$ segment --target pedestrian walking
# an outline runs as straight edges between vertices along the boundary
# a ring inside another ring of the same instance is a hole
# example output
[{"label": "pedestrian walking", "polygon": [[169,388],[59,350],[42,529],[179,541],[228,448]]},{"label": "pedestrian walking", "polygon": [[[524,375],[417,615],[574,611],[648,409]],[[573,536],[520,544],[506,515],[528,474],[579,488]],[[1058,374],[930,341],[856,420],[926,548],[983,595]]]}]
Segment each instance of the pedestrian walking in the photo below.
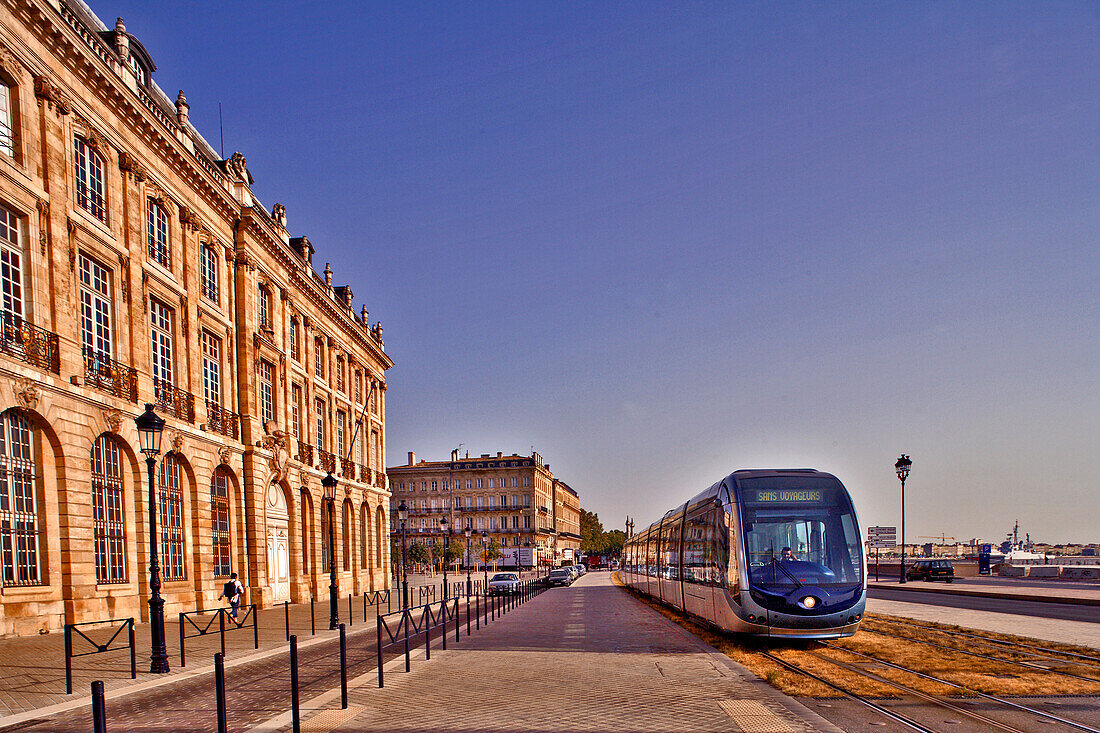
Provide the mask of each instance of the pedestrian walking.
[{"label": "pedestrian walking", "polygon": [[231,608],[230,616],[234,619],[237,619],[239,606],[244,590],[244,586],[238,579],[237,573],[232,573],[229,580],[224,584],[223,591],[218,600],[225,598],[229,601]]}]

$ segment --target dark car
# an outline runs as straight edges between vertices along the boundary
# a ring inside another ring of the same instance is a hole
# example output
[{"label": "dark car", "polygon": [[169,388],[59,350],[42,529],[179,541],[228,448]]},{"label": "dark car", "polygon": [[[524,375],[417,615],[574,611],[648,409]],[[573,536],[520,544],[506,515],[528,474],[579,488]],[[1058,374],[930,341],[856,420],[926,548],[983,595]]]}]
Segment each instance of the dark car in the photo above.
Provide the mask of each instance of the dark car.
[{"label": "dark car", "polygon": [[574,579],[573,573],[569,570],[565,568],[551,570],[547,578],[548,585],[553,586],[555,585],[566,586],[570,585]]},{"label": "dark car", "polygon": [[954,569],[950,560],[917,560],[906,569],[906,580],[924,580],[928,581],[943,580],[950,584],[954,579]]}]

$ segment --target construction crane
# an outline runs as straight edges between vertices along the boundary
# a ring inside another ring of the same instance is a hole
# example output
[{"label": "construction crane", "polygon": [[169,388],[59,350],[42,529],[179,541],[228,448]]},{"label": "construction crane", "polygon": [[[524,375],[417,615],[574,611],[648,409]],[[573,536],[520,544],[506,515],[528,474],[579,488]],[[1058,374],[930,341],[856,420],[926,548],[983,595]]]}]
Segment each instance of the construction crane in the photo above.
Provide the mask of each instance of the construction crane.
[{"label": "construction crane", "polygon": [[950,539],[957,542],[957,538],[943,534],[939,535],[933,536],[918,536],[918,538],[937,539],[941,540],[940,545],[946,545],[946,540]]}]

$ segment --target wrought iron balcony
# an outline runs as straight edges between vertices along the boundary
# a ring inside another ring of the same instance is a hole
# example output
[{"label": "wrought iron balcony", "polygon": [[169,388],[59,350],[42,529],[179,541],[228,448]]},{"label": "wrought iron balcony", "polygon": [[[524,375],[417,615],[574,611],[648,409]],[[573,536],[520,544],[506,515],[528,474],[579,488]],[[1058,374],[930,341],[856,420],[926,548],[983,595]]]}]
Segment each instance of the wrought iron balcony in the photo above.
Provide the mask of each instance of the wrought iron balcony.
[{"label": "wrought iron balcony", "polygon": [[341,469],[340,473],[341,477],[346,479],[355,480],[356,474],[356,465],[354,461],[343,458],[342,457],[340,460]]},{"label": "wrought iron balcony", "polygon": [[360,465],[360,480],[361,482],[369,485],[373,483],[373,471],[369,467]]},{"label": "wrought iron balcony", "polygon": [[320,448],[318,448],[319,466],[321,471],[336,473],[336,457],[335,455]]},{"label": "wrought iron balcony", "polygon": [[163,408],[169,414],[179,419],[194,423],[195,419],[194,398],[192,394],[173,385],[159,378],[154,377],[154,395],[156,405]]},{"label": "wrought iron balcony", "polygon": [[9,313],[2,313],[0,317],[0,351],[19,360],[59,375],[59,358],[58,335],[36,326],[19,316]]},{"label": "wrought iron balcony", "polygon": [[137,373],[135,369],[113,359],[109,355],[86,347],[84,351],[84,383],[108,393],[128,400],[136,404],[138,400]]},{"label": "wrought iron balcony", "polygon": [[298,454],[296,458],[299,462],[312,467],[314,464],[314,447],[302,440],[298,440]]},{"label": "wrought iron balcony", "polygon": [[216,403],[210,401],[206,401],[207,417],[207,428],[212,431],[224,435],[233,439],[237,439],[238,435],[238,418],[236,413],[226,410]]}]

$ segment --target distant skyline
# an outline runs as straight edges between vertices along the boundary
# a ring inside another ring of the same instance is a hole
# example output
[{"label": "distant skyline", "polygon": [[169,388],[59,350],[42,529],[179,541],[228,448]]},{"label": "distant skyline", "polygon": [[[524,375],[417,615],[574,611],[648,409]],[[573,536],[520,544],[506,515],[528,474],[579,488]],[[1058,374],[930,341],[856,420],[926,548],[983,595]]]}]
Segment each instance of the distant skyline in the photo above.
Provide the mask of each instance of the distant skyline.
[{"label": "distant skyline", "polygon": [[408,451],[439,461],[461,444],[473,454],[537,450],[610,529],[635,516],[639,528],[738,467],[811,467],[833,472],[849,487],[864,526],[900,524],[899,485],[892,464],[902,451],[914,460],[906,491],[907,541],[936,534],[1001,542],[1016,520],[1037,542],[1100,542],[1100,482],[1092,462],[1100,442],[1100,43],[1100,9],[1095,3],[462,3],[222,5],[93,0],[89,5],[109,26],[120,15],[159,67],[153,77],[172,99],[183,88],[197,128],[219,150],[219,100],[223,109],[226,154],[242,151],[264,204],[285,203],[291,235],[309,235],[319,271],[326,261],[384,327],[387,351],[397,364],[388,374],[388,465],[403,464]]}]

